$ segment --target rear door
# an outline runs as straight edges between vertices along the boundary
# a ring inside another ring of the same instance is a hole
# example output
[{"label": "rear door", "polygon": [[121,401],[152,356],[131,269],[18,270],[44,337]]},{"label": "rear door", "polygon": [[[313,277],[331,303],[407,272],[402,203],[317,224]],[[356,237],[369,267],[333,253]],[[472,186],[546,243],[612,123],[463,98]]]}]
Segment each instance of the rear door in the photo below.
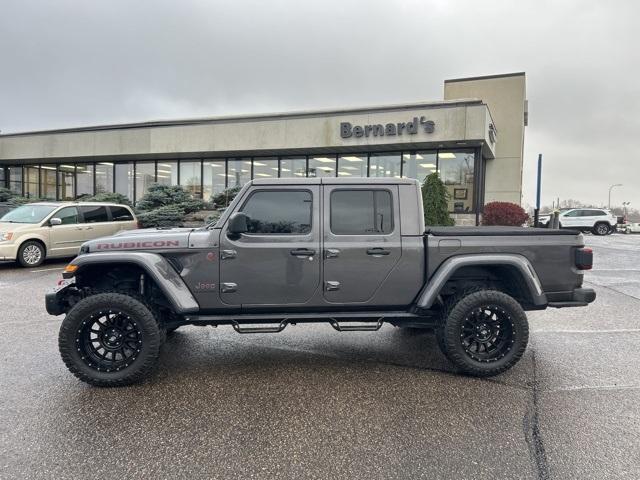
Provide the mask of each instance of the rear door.
[{"label": "rear door", "polygon": [[377,306],[381,304],[374,299],[376,293],[401,257],[401,243],[399,218],[398,193],[396,185],[348,185],[323,185],[324,191],[323,210],[324,222],[323,264],[323,284],[325,301],[336,304],[370,303]]},{"label": "rear door", "polygon": [[79,214],[76,206],[70,206],[62,208],[52,215],[52,218],[58,218],[63,222],[59,225],[54,225],[50,226],[50,237],[49,256],[71,256],[77,254],[80,246],[85,240],[83,227],[79,223]]},{"label": "rear door", "polygon": [[247,192],[238,210],[247,214],[250,218],[248,232],[235,239],[227,234],[228,223],[222,228],[220,240],[220,298],[224,304],[246,307],[303,305],[309,302],[320,287],[320,250],[319,185],[278,186],[276,187],[254,187]]},{"label": "rear door", "polygon": [[90,240],[102,237],[113,235],[113,227],[109,220],[108,210],[106,206],[96,205],[87,206],[78,207],[83,218],[82,226],[85,234],[85,240]]}]

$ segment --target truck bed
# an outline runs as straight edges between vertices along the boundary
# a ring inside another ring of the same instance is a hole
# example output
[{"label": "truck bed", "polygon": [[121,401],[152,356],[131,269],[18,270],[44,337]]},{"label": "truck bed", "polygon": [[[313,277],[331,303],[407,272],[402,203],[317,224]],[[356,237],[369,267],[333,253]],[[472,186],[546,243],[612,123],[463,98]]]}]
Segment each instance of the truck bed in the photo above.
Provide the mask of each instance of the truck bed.
[{"label": "truck bed", "polygon": [[538,228],[517,227],[501,226],[488,226],[466,227],[457,226],[453,227],[427,227],[424,234],[436,236],[521,236],[578,235],[580,232],[573,230]]}]

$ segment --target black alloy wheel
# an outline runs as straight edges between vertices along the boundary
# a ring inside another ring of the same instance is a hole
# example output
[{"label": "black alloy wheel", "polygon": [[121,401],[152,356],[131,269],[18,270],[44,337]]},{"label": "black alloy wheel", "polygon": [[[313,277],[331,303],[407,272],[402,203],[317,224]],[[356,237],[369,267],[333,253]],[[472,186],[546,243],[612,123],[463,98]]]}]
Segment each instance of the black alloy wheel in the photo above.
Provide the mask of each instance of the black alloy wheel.
[{"label": "black alloy wheel", "polygon": [[59,336],[59,347],[62,358],[68,369],[77,377],[83,381],[96,386],[121,386],[138,382],[146,378],[152,371],[156,363],[161,343],[161,333],[156,320],[148,307],[138,299],[123,293],[98,293],[81,300],[68,313],[62,323]]},{"label": "black alloy wheel", "polygon": [[528,341],[528,324],[524,310],[514,298],[502,292],[494,290],[476,290],[455,297],[449,300],[444,310],[441,326],[436,330],[439,346],[444,354],[462,372],[475,376],[484,377],[496,375],[509,369],[519,361],[525,351]]}]

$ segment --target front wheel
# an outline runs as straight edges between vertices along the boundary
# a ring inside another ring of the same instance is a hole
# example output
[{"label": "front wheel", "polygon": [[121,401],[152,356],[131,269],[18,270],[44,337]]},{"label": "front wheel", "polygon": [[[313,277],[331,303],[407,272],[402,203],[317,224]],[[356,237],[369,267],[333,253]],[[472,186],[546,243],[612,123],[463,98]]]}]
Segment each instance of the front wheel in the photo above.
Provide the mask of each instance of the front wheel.
[{"label": "front wheel", "polygon": [[21,245],[18,251],[17,259],[20,265],[24,267],[36,267],[41,265],[45,259],[45,248],[40,242],[31,240]]},{"label": "front wheel", "polygon": [[601,236],[606,235],[611,231],[610,226],[606,223],[597,223],[594,227],[592,232],[596,235],[600,235]]},{"label": "front wheel", "polygon": [[117,293],[99,293],[86,298],[77,303],[68,313],[62,323],[59,335],[59,349],[63,360],[69,370],[81,380],[92,385],[105,387],[129,385],[143,380],[152,372],[158,357],[161,340],[161,335],[155,318],[149,309],[142,302],[128,295]]},{"label": "front wheel", "polygon": [[440,328],[437,329],[438,343],[443,353],[460,371],[473,376],[486,377],[497,375],[509,369],[519,361],[527,347],[529,330],[525,312],[517,301],[503,292],[492,290],[480,290],[458,296],[450,300],[444,311]]}]

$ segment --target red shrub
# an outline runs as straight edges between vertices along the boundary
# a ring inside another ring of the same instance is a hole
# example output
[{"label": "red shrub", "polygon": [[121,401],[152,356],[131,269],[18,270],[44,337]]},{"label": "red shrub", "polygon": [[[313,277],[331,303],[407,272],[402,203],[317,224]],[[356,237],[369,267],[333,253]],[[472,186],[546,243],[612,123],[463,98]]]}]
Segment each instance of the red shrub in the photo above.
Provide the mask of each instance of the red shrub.
[{"label": "red shrub", "polygon": [[483,225],[519,226],[521,226],[527,221],[529,217],[522,207],[516,204],[508,202],[490,202],[485,205],[482,220]]}]

